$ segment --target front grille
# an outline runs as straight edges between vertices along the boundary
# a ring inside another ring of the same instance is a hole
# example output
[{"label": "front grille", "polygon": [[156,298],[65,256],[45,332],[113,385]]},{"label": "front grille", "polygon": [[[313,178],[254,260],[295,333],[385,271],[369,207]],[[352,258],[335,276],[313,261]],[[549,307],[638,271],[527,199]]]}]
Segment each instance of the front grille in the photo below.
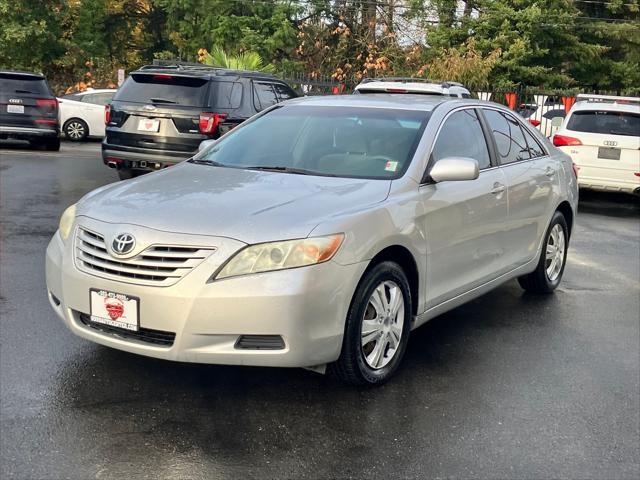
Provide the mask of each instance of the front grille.
[{"label": "front grille", "polygon": [[90,328],[111,336],[117,337],[128,340],[134,340],[150,344],[164,346],[172,346],[175,339],[175,333],[165,331],[142,328],[135,332],[105,325],[91,321],[90,316],[84,313],[80,313],[79,318],[81,323]]},{"label": "front grille", "polygon": [[75,242],[75,255],[76,265],[81,271],[105,278],[131,283],[158,286],[168,286],[174,284],[216,250],[214,246],[210,248],[161,245],[150,246],[134,257],[125,259],[115,258],[109,254],[104,238],[101,234],[79,227]]}]

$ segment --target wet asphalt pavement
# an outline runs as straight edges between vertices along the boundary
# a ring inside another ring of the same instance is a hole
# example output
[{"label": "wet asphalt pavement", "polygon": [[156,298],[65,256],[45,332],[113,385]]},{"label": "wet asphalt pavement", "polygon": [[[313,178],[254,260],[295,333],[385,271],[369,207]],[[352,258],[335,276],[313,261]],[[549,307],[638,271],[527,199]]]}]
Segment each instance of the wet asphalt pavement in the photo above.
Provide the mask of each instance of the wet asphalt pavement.
[{"label": "wet asphalt pavement", "polygon": [[0,347],[1,478],[87,479],[92,478],[192,478],[196,479],[333,478],[588,478],[611,479],[640,477],[640,204],[636,198],[614,195],[584,194],[562,285],[554,296],[526,296],[513,281],[469,304],[440,317],[414,332],[401,370],[390,383],[378,389],[355,389],[309,371],[178,364],[136,356],[86,342],[67,331],[50,309],[45,293],[44,252],[62,211],[89,190],[117,179],[115,172],[101,165],[98,142],[82,145],[64,143],[59,154],[0,145],[1,264]]}]

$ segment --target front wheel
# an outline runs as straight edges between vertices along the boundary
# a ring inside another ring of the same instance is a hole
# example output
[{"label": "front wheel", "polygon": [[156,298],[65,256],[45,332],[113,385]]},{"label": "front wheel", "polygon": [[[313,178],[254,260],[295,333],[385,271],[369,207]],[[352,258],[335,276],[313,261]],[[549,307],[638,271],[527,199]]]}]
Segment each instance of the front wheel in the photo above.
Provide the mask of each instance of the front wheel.
[{"label": "front wheel", "polygon": [[365,273],[354,295],[348,313],[341,355],[337,361],[330,366],[330,371],[343,381],[356,385],[367,385],[380,384],[388,380],[397,369],[405,352],[411,327],[411,298],[409,285],[405,273],[397,263],[385,261],[376,265]]},{"label": "front wheel", "polygon": [[550,293],[554,291],[560,283],[565,268],[568,246],[568,227],[564,216],[561,212],[556,211],[553,216],[545,236],[545,240],[536,270],[529,274],[518,278],[519,285],[527,291],[534,293]]}]

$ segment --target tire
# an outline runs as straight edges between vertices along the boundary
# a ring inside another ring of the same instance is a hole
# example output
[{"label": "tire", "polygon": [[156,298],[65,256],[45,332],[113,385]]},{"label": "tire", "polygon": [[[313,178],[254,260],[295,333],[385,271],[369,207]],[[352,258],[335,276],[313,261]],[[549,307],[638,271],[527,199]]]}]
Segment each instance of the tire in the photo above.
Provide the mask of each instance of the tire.
[{"label": "tire", "polygon": [[118,175],[121,181],[122,180],[126,180],[134,178],[138,176],[139,175],[135,170],[129,169],[118,169]]},{"label": "tire", "polygon": [[60,143],[60,138],[56,138],[47,141],[44,144],[46,150],[49,151],[59,151],[60,149],[61,141]]},{"label": "tire", "polygon": [[77,118],[73,118],[66,121],[63,127],[63,131],[67,139],[71,141],[78,142],[86,140],[89,134],[89,129],[87,124],[82,120]]},{"label": "tire", "polygon": [[[553,216],[545,235],[542,249],[536,270],[529,274],[518,278],[518,282],[523,289],[532,293],[548,294],[553,292],[560,284],[566,263],[569,236],[567,224],[564,216],[561,212],[556,211]],[[558,242],[562,242],[562,251],[558,253]],[[551,266],[555,258],[555,262],[553,270]],[[563,262],[558,265],[558,261]]]},{"label": "tire", "polygon": [[[389,261],[385,261],[374,266],[367,271],[361,280],[352,299],[347,316],[341,354],[338,360],[329,366],[329,371],[343,381],[353,385],[377,385],[386,382],[395,372],[400,364],[405,352],[411,328],[412,301],[408,281],[404,272],[398,264]],[[374,294],[383,293],[391,309],[394,295],[402,294],[402,305],[398,307],[397,315],[377,315],[385,308],[380,297],[374,298]],[[363,336],[363,327],[367,329],[369,335]]]}]

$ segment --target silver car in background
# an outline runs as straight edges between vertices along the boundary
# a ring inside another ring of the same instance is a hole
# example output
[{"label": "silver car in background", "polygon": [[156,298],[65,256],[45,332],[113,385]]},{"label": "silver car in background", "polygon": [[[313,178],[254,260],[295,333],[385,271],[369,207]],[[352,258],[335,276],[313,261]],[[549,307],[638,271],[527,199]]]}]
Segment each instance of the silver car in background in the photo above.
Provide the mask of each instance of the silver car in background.
[{"label": "silver car in background", "polygon": [[66,210],[47,251],[46,280],[51,306],[72,332],[94,342],[133,353],[177,361],[240,365],[301,367],[330,372],[353,384],[378,384],[390,378],[402,360],[411,329],[516,277],[528,292],[551,293],[562,278],[578,197],[577,183],[570,158],[555,148],[537,131],[500,105],[464,99],[383,94],[307,98],[288,101],[259,114],[185,162],[166,170],[97,189]]}]

